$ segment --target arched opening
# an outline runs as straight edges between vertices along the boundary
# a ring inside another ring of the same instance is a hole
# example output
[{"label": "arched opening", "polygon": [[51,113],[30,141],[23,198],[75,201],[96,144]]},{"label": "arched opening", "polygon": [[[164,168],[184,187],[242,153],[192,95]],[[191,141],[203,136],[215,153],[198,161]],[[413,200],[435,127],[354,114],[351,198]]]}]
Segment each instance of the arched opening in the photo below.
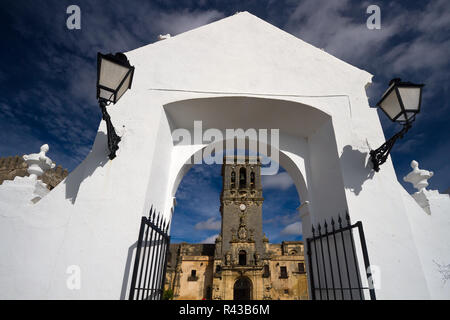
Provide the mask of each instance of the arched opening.
[{"label": "arched opening", "polygon": [[250,279],[246,277],[241,277],[236,280],[236,281],[233,288],[233,299],[236,300],[251,300],[252,298],[252,284]]},{"label": "arched opening", "polygon": [[239,187],[240,189],[248,187],[247,186],[247,176],[246,169],[244,168],[240,168],[239,173]]},{"label": "arched opening", "polygon": [[236,186],[236,174],[234,170],[231,174],[231,187],[233,190]]},{"label": "arched opening", "polygon": [[247,264],[247,254],[245,250],[240,250],[239,253],[239,265],[244,266]]},{"label": "arched opening", "polygon": [[[304,236],[310,233],[311,223],[334,215],[337,208],[345,208],[345,195],[341,176],[334,168],[338,167],[339,156],[336,149],[333,127],[330,116],[325,112],[316,108],[296,102],[248,97],[222,97],[187,100],[180,101],[164,106],[172,130],[181,128],[188,132],[193,133],[195,129],[193,125],[195,120],[202,119],[203,130],[216,129],[222,132],[224,137],[227,128],[280,128],[280,144],[274,147],[279,156],[278,162],[292,179],[298,196],[305,205],[304,210],[307,214],[307,220],[295,224],[295,230],[303,227]],[[191,142],[187,144],[181,144],[179,138],[174,144],[174,148],[172,152],[172,164],[169,182],[169,189],[174,197],[179,184],[184,175],[192,166],[192,160],[196,157],[201,158],[205,148],[210,150],[221,143],[226,151],[229,139],[215,140],[211,143],[200,144]],[[245,169],[238,165],[231,175],[230,185],[236,188],[249,187],[261,184],[260,176],[252,174],[249,168]],[[239,119],[237,123],[231,116],[235,108],[245,108],[249,113],[259,115],[256,117],[246,117]],[[258,145],[258,151],[264,147],[272,153],[272,143],[267,141]],[[233,256],[227,260],[238,264],[240,256],[234,251]],[[250,136],[245,138],[246,149],[251,140]],[[278,116],[269,116],[276,110]],[[294,267],[289,266],[287,271],[292,272]],[[298,211],[294,209],[292,213],[298,216]],[[322,169],[327,167],[326,174]]]},{"label": "arched opening", "polygon": [[[223,216],[219,211],[221,203],[221,193],[231,180],[233,170],[226,171],[222,165],[213,165],[201,164],[192,166],[180,183],[176,196],[177,202],[172,221],[171,244],[186,243],[182,246],[187,249],[184,254],[189,256],[180,260],[183,268],[183,261],[191,263],[189,259],[198,259],[206,262],[204,267],[198,266],[197,274],[201,275],[204,282],[194,281],[185,281],[182,275],[178,276],[174,268],[170,269],[165,276],[181,280],[174,282],[175,299],[182,299],[186,298],[197,299],[202,297],[186,295],[193,286],[199,286],[205,283],[205,290],[200,292],[205,293],[208,285],[212,287],[212,280],[232,268],[233,276],[239,276],[238,270],[244,268],[262,268],[264,263],[261,257],[265,252],[254,249],[253,243],[259,243],[258,233],[265,236],[272,245],[272,249],[280,247],[282,241],[302,241],[300,217],[296,211],[300,202],[294,181],[282,166],[278,174],[273,176],[263,176],[259,182],[259,169],[254,168],[255,176],[258,182],[253,190],[239,190],[249,192],[263,189],[264,201],[261,207],[262,223],[257,225],[253,220],[243,219],[232,226],[226,221],[222,220]],[[235,249],[230,250],[230,256],[221,260],[220,265],[205,256],[211,254],[223,255],[226,250],[214,252],[214,246],[220,245],[219,234],[223,244],[228,241],[228,237],[235,231]],[[235,211],[236,215],[246,213],[250,204],[245,207],[237,206]],[[292,262],[289,266],[289,272],[296,272],[297,268],[297,260],[289,258]],[[307,298],[307,285],[301,283],[302,289],[302,300]],[[291,290],[289,294],[284,296],[293,299],[299,296],[296,292]],[[270,278],[269,264],[261,277]],[[242,234],[245,239],[250,245],[240,245],[239,241]],[[228,290],[228,295],[221,299],[233,299],[233,290]],[[247,175],[251,183],[251,166],[247,166]],[[235,166],[236,178],[239,178],[240,166]],[[261,293],[255,293],[254,299],[262,299]],[[239,222],[246,224],[245,228],[240,229]],[[213,290],[213,299],[217,299],[218,294]],[[222,234],[222,224],[228,225]],[[273,268],[274,274],[278,275],[279,271]],[[292,287],[300,280],[294,279]],[[227,287],[233,286],[235,282],[231,282]],[[273,289],[282,292],[284,288]],[[255,242],[249,237],[257,237]],[[209,254],[208,249],[212,248]],[[306,274],[302,275],[306,279]]]}]

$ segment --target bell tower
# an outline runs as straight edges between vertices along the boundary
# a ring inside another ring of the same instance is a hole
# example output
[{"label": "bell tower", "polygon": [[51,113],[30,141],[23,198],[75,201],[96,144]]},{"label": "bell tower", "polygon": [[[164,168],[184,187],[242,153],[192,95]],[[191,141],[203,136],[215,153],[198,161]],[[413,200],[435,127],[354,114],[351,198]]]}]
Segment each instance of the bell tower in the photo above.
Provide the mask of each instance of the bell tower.
[{"label": "bell tower", "polygon": [[222,167],[223,187],[221,195],[221,232],[216,250],[216,258],[221,259],[224,266],[255,266],[260,264],[262,259],[265,255],[264,236],[262,232],[262,207],[263,201],[261,179],[261,165],[260,158],[255,156],[226,156]]}]

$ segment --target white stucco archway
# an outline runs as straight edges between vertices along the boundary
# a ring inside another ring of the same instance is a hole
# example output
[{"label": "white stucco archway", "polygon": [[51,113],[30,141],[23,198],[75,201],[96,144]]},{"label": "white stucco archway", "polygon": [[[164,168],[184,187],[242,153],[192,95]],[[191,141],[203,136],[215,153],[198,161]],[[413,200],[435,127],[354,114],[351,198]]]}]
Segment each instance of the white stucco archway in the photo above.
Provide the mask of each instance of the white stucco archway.
[{"label": "white stucco archway", "polygon": [[[242,96],[220,97],[210,98],[200,98],[176,101],[164,106],[165,114],[169,126],[161,130],[171,130],[183,129],[190,132],[191,139],[196,135],[193,125],[195,121],[202,121],[202,133],[210,129],[217,129],[223,132],[222,136],[226,137],[225,130],[230,129],[279,129],[279,146],[274,146],[272,141],[264,141],[258,145],[265,156],[274,156],[265,152],[277,153],[277,161],[286,170],[293,180],[299,197],[304,204],[302,215],[302,234],[306,236],[310,234],[312,222],[335,217],[337,212],[343,212],[347,210],[346,201],[342,176],[336,175],[323,176],[322,179],[312,179],[311,172],[320,171],[322,163],[310,163],[311,154],[318,159],[325,159],[339,163],[339,157],[334,132],[330,127],[332,117],[319,109],[302,103],[281,99]],[[197,141],[192,140],[179,143],[174,142],[170,167],[168,184],[166,212],[173,213],[173,198],[180,182],[193,163],[193,159],[201,159],[201,154],[207,147],[218,146],[224,151],[230,142],[240,143],[237,139],[225,139],[211,142],[199,140],[197,135]],[[317,217],[314,212],[314,205],[313,198],[320,199],[323,185],[334,185],[334,198],[323,201],[327,206],[318,206]],[[318,150],[309,147],[308,140],[319,133],[322,135],[322,141],[326,141],[324,146]],[[278,115],[278,127],[267,127],[274,124],[273,117],[269,110],[277,110]],[[253,141],[251,137],[245,137],[242,142],[247,146]],[[316,186],[309,188],[308,182]]]}]

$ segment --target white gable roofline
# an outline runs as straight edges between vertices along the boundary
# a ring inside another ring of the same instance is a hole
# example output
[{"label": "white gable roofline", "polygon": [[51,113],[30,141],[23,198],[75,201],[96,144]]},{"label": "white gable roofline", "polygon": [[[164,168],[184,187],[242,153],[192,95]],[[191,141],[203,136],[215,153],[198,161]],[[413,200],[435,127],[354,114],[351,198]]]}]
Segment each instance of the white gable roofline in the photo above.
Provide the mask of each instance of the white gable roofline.
[{"label": "white gable roofline", "polygon": [[[319,95],[334,94],[347,94],[357,85],[364,89],[371,81],[372,75],[366,71],[357,68],[245,11],[236,14],[161,41],[156,42],[128,52],[129,60],[136,66],[137,86],[142,85],[146,88],[180,89],[206,91],[245,91],[247,81],[252,83],[247,88],[262,93]],[[171,71],[180,72],[179,83],[174,82]],[[230,88],[223,88],[224,79],[230,81]],[[292,82],[305,84],[309,83],[311,87],[296,85]],[[140,79],[138,74],[145,74],[145,79]],[[220,77],[216,86],[214,79]],[[204,68],[203,72],[197,68]]]}]

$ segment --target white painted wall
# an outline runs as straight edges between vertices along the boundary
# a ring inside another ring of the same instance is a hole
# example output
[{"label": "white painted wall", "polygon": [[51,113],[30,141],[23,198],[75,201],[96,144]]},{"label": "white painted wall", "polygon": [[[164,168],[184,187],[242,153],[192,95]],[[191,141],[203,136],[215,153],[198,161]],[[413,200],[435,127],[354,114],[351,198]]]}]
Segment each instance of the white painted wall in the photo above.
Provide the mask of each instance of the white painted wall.
[{"label": "white painted wall", "polygon": [[450,196],[446,194],[437,194],[429,196],[430,208],[431,214],[427,214],[409,194],[402,188],[402,198],[407,210],[407,212],[414,238],[414,242],[418,250],[421,264],[425,274],[431,299],[449,299],[450,291],[450,238],[449,234],[450,226]]},{"label": "white painted wall", "polygon": [[[127,297],[132,265],[132,254],[138,234],[140,217],[147,214],[152,204],[170,219],[174,193],[185,159],[205,145],[174,147],[171,141],[171,130],[178,125],[200,119],[209,126],[268,128],[280,128],[281,163],[295,179],[302,201],[309,200],[309,219],[304,220],[304,235],[308,234],[310,225],[305,221],[328,218],[347,209],[353,221],[361,220],[364,224],[371,262],[382,269],[382,288],[376,292],[379,299],[415,298],[430,298],[429,291],[407,216],[407,208],[401,200],[402,190],[399,186],[390,159],[386,162],[380,172],[371,177],[363,154],[385,141],[375,110],[369,108],[364,88],[371,78],[370,74],[347,64],[247,13],[244,12],[214,23],[126,53],[136,70],[132,89],[109,112],[117,132],[122,137],[116,157],[112,162],[107,159],[105,123],[101,123],[91,153],[69,176],[38,204],[11,217],[0,216],[0,256],[5,258],[0,265],[0,298],[79,299],[122,299]],[[66,283],[69,276],[66,271],[70,265],[79,265],[81,272],[81,290],[68,290]],[[237,106],[243,111],[242,125],[226,115]],[[247,110],[261,110],[256,117]],[[235,97],[234,103],[227,103],[225,98]],[[0,202],[0,210],[5,210],[5,205]],[[302,184],[309,189],[302,191]]]}]

